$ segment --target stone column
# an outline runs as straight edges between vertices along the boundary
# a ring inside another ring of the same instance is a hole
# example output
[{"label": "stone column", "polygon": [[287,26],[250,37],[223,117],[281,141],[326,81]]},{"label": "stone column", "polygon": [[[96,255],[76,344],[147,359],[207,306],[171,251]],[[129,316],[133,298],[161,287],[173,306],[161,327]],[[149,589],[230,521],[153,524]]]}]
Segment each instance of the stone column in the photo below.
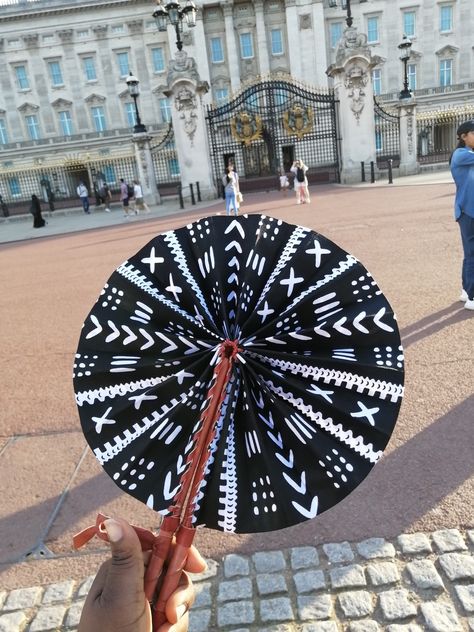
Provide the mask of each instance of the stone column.
[{"label": "stone column", "polygon": [[203,10],[197,12],[196,21],[196,25],[194,28],[195,40],[194,53],[196,56],[196,60],[197,66],[200,70],[200,75],[203,81],[207,81],[210,82],[210,73],[209,62],[207,52],[206,36],[204,28],[203,17]]},{"label": "stone column", "polygon": [[315,77],[311,78],[307,78],[308,81],[320,87],[327,87],[328,80],[324,70],[327,66],[327,42],[324,28],[319,29],[319,25],[324,25],[324,8],[322,0],[313,0],[312,9],[312,20],[314,37],[315,55],[316,59],[315,70]]},{"label": "stone column", "polygon": [[226,45],[228,65],[231,85],[231,90],[233,93],[237,92],[240,86],[240,70],[239,57],[236,44],[233,19],[233,0],[227,0],[222,3],[222,7],[225,21]]},{"label": "stone column", "polygon": [[399,110],[400,120],[400,161],[399,176],[413,175],[419,172],[419,166],[417,160],[417,139],[416,116],[416,101],[412,98],[400,100],[397,106]]},{"label": "stone column", "polygon": [[285,6],[287,30],[288,51],[289,61],[289,66],[291,70],[291,75],[297,79],[302,79],[302,75],[301,56],[302,52],[299,45],[299,37],[298,18],[296,4],[296,0],[285,0]]},{"label": "stone column", "polygon": [[135,155],[138,172],[138,178],[142,187],[145,201],[150,205],[161,204],[161,198],[157,186],[151,152],[150,145],[151,137],[146,133],[134,133],[132,137],[134,145]]},{"label": "stone column", "polygon": [[202,99],[209,89],[209,83],[200,80],[195,61],[184,50],[175,52],[175,58],[171,60],[167,80],[167,89],[163,93],[170,98],[172,106],[172,118],[175,141],[181,175],[181,181],[184,196],[189,195],[189,185],[199,182],[202,199],[214,199],[216,195],[216,189],[213,179],[204,109]]},{"label": "stone column", "polygon": [[256,21],[257,46],[259,61],[259,74],[263,77],[267,76],[270,72],[270,65],[266,29],[263,6],[263,0],[254,0],[254,5]]},{"label": "stone column", "polygon": [[359,33],[352,27],[348,27],[344,32],[336,52],[336,62],[327,69],[327,74],[333,78],[336,97],[339,101],[339,135],[342,139],[341,148],[341,182],[346,183],[360,182],[361,177],[361,161],[368,165],[371,161],[376,162],[375,123],[371,71],[380,61],[379,57],[372,56],[365,34]]}]

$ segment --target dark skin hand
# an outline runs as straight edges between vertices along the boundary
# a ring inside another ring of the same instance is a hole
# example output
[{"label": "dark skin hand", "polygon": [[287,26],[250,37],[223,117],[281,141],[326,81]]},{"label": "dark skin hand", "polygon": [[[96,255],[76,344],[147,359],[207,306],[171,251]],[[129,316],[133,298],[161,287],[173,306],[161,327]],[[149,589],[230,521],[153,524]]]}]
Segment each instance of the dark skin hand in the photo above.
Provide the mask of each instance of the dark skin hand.
[{"label": "dark skin hand", "polygon": [[[78,632],[152,632],[152,627],[150,606],[145,597],[144,590],[144,575],[150,552],[143,553],[136,532],[126,521],[119,519],[107,519],[104,524],[108,534],[111,547],[112,559],[104,563],[100,568],[85,601]],[[162,625],[156,632],[187,632],[189,623],[189,609],[195,600],[195,592],[191,581],[187,574],[183,573],[180,584],[166,604],[166,615],[168,622]],[[195,547],[191,547],[185,570],[192,573],[200,573],[206,569],[206,563]]]}]

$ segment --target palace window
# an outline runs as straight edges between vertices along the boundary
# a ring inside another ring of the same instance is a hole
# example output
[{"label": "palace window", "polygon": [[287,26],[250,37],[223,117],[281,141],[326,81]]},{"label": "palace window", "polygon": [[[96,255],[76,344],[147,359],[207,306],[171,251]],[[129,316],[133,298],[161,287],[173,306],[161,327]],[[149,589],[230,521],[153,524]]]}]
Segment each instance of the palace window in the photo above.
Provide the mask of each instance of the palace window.
[{"label": "palace window", "polygon": [[409,37],[414,37],[416,34],[416,15],[415,11],[405,11],[403,14],[403,33]]},{"label": "palace window", "polygon": [[15,67],[15,72],[18,88],[21,90],[25,90],[29,89],[29,83],[25,65],[20,65]]},{"label": "palace window", "polygon": [[38,140],[40,137],[40,129],[38,120],[36,115],[27,115],[25,118],[27,128],[29,137],[32,140]]},{"label": "palace window", "polygon": [[136,119],[136,113],[135,108],[133,103],[125,103],[124,108],[125,106],[125,113],[127,122],[129,127],[131,127],[135,126],[137,122]]},{"label": "palace window", "polygon": [[171,122],[172,118],[171,109],[171,104],[169,98],[165,97],[159,99],[159,103],[161,118],[163,123],[167,123]]},{"label": "palace window", "polygon": [[121,52],[117,54],[117,61],[119,69],[120,77],[124,77],[128,76],[130,71],[129,62],[129,56],[128,52]]},{"label": "palace window", "polygon": [[96,106],[91,108],[91,111],[95,130],[99,132],[106,130],[106,121],[104,109],[102,106]]},{"label": "palace window", "polygon": [[165,62],[163,48],[159,47],[160,48],[153,48],[151,51],[153,68],[154,72],[163,72],[165,69]]},{"label": "palace window", "polygon": [[59,61],[52,61],[48,63],[49,70],[52,86],[60,86],[64,85],[62,73]]},{"label": "palace window", "polygon": [[87,81],[93,81],[97,80],[97,75],[96,71],[95,60],[93,56],[83,57],[83,66],[85,77]]},{"label": "palace window", "polygon": [[219,88],[215,90],[215,97],[217,104],[221,105],[227,101],[229,97],[229,92],[228,88]]},{"label": "palace window", "polygon": [[409,89],[412,90],[416,90],[417,88],[417,68],[416,64],[408,64],[407,67],[407,72]]},{"label": "palace window", "polygon": [[66,110],[67,111],[61,111],[58,113],[61,130],[64,136],[71,136],[73,133],[73,125],[70,111]]},{"label": "palace window", "polygon": [[211,55],[211,59],[212,63],[220,63],[224,62],[224,55],[222,39],[219,37],[215,37],[210,40]]},{"label": "palace window", "polygon": [[283,44],[283,38],[281,29],[272,29],[270,33],[271,35],[271,49],[272,55],[280,55],[284,53]]},{"label": "palace window", "polygon": [[448,86],[452,85],[453,81],[452,72],[452,59],[445,59],[440,61],[440,86]]},{"label": "palace window", "polygon": [[329,28],[330,32],[330,42],[331,48],[335,49],[342,36],[343,30],[343,22],[334,22],[330,24]]},{"label": "palace window", "polygon": [[439,28],[440,32],[449,32],[453,30],[453,5],[441,5],[439,9],[439,17],[440,23]]},{"label": "palace window", "polygon": [[2,118],[0,118],[0,144],[4,145],[9,143],[5,120]]},{"label": "palace window", "polygon": [[17,177],[10,177],[8,180],[9,189],[11,197],[17,197],[21,195],[21,189],[19,181]]},{"label": "palace window", "polygon": [[254,58],[253,46],[252,33],[241,33],[240,36],[240,43],[241,57],[245,59]]},{"label": "palace window", "polygon": [[372,72],[373,90],[374,95],[380,95],[382,92],[382,74],[381,69],[380,69],[375,68]]},{"label": "palace window", "polygon": [[379,20],[378,16],[372,16],[367,19],[367,39],[368,43],[375,43],[379,41]]}]

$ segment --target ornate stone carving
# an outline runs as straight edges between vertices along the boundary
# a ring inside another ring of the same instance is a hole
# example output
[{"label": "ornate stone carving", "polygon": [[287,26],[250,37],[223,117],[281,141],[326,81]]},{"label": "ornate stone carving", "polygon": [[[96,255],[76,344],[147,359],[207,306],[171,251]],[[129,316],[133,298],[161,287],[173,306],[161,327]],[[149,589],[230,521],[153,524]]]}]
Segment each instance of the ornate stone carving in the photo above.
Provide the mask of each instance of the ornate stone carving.
[{"label": "ornate stone carving", "polygon": [[143,20],[139,19],[138,19],[127,22],[128,30],[129,28],[129,33],[133,35],[141,33],[143,30]]},{"label": "ornate stone carving", "polygon": [[195,95],[188,87],[184,86],[179,89],[175,97],[175,105],[176,109],[180,114],[179,118],[183,121],[184,128],[187,135],[190,140],[192,147],[194,137],[197,127],[197,122],[198,116],[196,112],[197,106],[197,101]]},{"label": "ornate stone carving", "polygon": [[23,36],[23,40],[27,48],[34,48],[38,46],[38,42],[39,36],[37,33],[30,33]]},{"label": "ornate stone carving", "polygon": [[363,33],[359,33],[355,27],[348,27],[344,32],[342,37],[338,45],[336,53],[336,64],[341,64],[348,57],[354,56],[355,52],[360,52],[366,55],[370,56],[370,50],[367,44],[367,36]]},{"label": "ornate stone carving", "polygon": [[194,39],[193,35],[191,31],[188,30],[182,33],[182,40],[184,45],[189,46],[194,44]]},{"label": "ornate stone carving", "polygon": [[263,124],[260,116],[251,114],[244,110],[235,116],[231,121],[231,132],[233,137],[240,142],[242,142],[248,147],[252,142],[261,138],[263,129]]},{"label": "ornate stone carving", "polygon": [[414,139],[415,129],[416,125],[415,124],[414,107],[405,107],[407,123],[407,147],[409,155],[413,155],[414,151]]},{"label": "ornate stone carving", "polygon": [[365,105],[365,97],[366,95],[364,89],[369,80],[368,73],[364,71],[364,68],[356,62],[353,62],[346,70],[346,75],[343,83],[348,91],[348,96],[351,102],[350,107],[351,111],[353,112],[358,124],[360,117]]},{"label": "ornate stone carving", "polygon": [[314,118],[313,110],[309,107],[304,108],[300,103],[295,103],[292,108],[283,113],[283,124],[286,132],[291,135],[296,135],[300,140],[307,134],[311,132],[313,128]]},{"label": "ornate stone carving", "polygon": [[60,39],[62,43],[69,43],[72,41],[73,37],[73,30],[71,29],[64,29],[57,31],[57,34]]},{"label": "ornate stone carving", "polygon": [[310,29],[312,28],[312,24],[311,15],[309,14],[304,14],[299,16],[299,26],[300,30],[305,30]]},{"label": "ornate stone carving", "polygon": [[63,108],[70,107],[72,106],[72,102],[68,100],[62,98],[58,98],[50,104],[54,108]]},{"label": "ornate stone carving", "polygon": [[191,57],[188,56],[185,50],[175,52],[175,58],[171,60],[168,73],[167,80],[169,87],[177,79],[183,79],[181,78],[191,79],[197,82],[200,80],[197,68],[196,61]]},{"label": "ornate stone carving", "polygon": [[92,26],[92,30],[98,39],[102,39],[106,37],[108,28],[108,24],[99,24]]},{"label": "ornate stone carving", "polygon": [[27,102],[25,102],[20,106],[18,107],[18,111],[25,115],[33,114],[37,112],[39,110],[39,106],[35,104]]},{"label": "ornate stone carving", "polygon": [[106,97],[99,95],[95,93],[92,93],[92,94],[85,98],[85,102],[92,106],[99,105],[103,104],[106,100]]}]

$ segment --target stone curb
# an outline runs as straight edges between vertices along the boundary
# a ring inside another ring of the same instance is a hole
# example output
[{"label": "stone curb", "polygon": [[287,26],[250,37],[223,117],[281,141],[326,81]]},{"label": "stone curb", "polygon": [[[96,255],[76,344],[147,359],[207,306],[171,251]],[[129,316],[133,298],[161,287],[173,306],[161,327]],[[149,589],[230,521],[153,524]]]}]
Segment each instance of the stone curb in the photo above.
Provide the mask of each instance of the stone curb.
[{"label": "stone curb", "polygon": [[[274,551],[257,552],[250,556],[229,553],[220,562],[209,560],[207,572],[194,578],[197,596],[190,617],[190,632],[376,632],[384,630],[388,632],[474,632],[474,530],[447,529],[429,533],[403,534],[391,541],[378,537],[354,543],[330,543],[315,547],[310,546]],[[0,592],[0,632],[17,632],[76,631],[83,604],[93,579],[89,577],[81,582],[66,580],[60,583]]]}]

